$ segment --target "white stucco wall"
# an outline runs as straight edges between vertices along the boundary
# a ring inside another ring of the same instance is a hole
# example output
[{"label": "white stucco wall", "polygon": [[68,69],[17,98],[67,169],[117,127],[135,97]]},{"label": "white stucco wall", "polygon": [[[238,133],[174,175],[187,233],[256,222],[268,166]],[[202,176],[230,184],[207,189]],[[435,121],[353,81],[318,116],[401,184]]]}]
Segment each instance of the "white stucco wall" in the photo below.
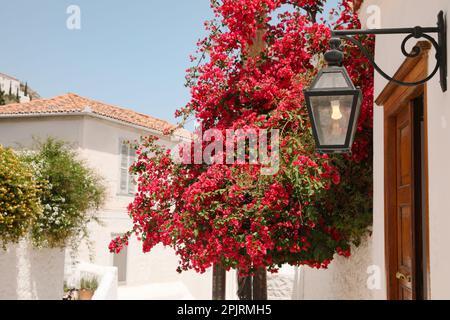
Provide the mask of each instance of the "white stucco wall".
[{"label": "white stucco wall", "polygon": [[35,249],[27,240],[23,240],[18,244],[9,245],[6,251],[0,250],[0,300],[62,300],[63,293],[64,273],[64,259],[65,255],[64,250],[58,249]]},{"label": "white stucco wall", "polygon": [[[450,225],[450,201],[449,192],[450,168],[448,161],[450,154],[449,142],[450,138],[450,93],[442,93],[439,81],[439,76],[435,76],[427,85],[428,123],[429,196],[429,229],[431,293],[431,299],[450,299],[450,273],[448,272],[450,263],[450,251],[448,247],[450,240],[450,233],[448,229]],[[387,28],[392,27],[435,26],[438,12],[442,10],[448,14],[450,10],[450,0],[435,0],[426,2],[419,0],[365,0],[361,10],[362,21],[365,22],[367,17],[367,8],[371,5],[378,5],[381,15],[381,28]],[[386,299],[384,244],[384,153],[383,108],[375,106],[374,115],[374,216],[373,239],[373,262],[382,269],[382,290],[375,292],[375,298]],[[389,74],[394,74],[404,60],[400,47],[403,36],[388,35],[390,36],[378,36],[376,41],[376,62]],[[376,73],[375,82],[375,97],[379,94],[388,82]],[[434,52],[431,52],[429,62],[429,69],[433,70],[435,63]],[[417,40],[412,39],[409,43],[410,48]],[[448,58],[450,61],[450,50]]]},{"label": "white stucco wall", "polygon": [[373,299],[373,291],[367,287],[368,276],[367,271],[372,264],[372,251],[370,238],[368,238],[358,247],[352,248],[352,256],[347,258],[336,256],[328,268],[319,270],[308,267],[302,267],[300,270],[300,277],[298,285],[298,289],[297,298],[308,300],[338,300],[343,299],[348,300]]},{"label": "white stucco wall", "polygon": [[33,145],[33,144],[36,139],[42,141],[49,137],[56,137],[71,144],[76,148],[78,148],[82,132],[82,117],[76,116],[67,117],[63,116],[58,117],[17,118],[13,119],[0,117],[0,144],[17,149],[23,147],[28,148]]},{"label": "white stucco wall", "polygon": [[294,300],[298,299],[297,294],[298,288],[297,286],[300,269],[292,266],[286,265],[281,268],[278,272],[273,274],[269,273],[267,275],[267,294],[269,300]]},{"label": "white stucco wall", "polygon": [[[56,137],[70,143],[77,149],[82,159],[101,176],[107,188],[107,200],[103,208],[95,213],[101,221],[101,225],[94,223],[90,226],[92,252],[88,248],[87,243],[79,244],[77,261],[90,262],[100,266],[113,266],[113,255],[107,250],[113,234],[121,234],[131,230],[132,224],[126,209],[129,203],[133,200],[133,196],[121,194],[119,190],[120,178],[120,140],[138,140],[142,134],[148,136],[149,132],[126,125],[87,116],[68,116],[4,119],[0,118],[0,144],[13,147],[29,147],[33,142],[33,137],[43,140],[48,137]],[[159,246],[150,253],[146,254],[142,253],[142,245],[133,237],[128,248],[127,275],[126,286],[135,286],[156,283],[182,283],[195,299],[210,299],[212,288],[212,276],[211,272],[201,275],[191,272],[186,272],[180,275],[176,271],[178,260],[173,251]],[[175,146],[177,142],[162,136],[161,143],[169,147]],[[71,264],[69,253],[66,265]]]}]

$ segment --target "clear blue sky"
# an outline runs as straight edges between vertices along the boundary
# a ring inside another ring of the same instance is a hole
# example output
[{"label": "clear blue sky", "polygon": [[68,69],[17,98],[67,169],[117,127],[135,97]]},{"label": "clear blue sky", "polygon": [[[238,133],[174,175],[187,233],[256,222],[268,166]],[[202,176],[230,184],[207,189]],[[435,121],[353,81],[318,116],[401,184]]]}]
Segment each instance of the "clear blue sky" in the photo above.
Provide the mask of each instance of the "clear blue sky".
[{"label": "clear blue sky", "polygon": [[[197,40],[205,35],[202,22],[212,17],[209,0],[176,0],[172,1],[152,0],[131,0],[127,1],[109,0],[18,0],[10,1],[0,0],[0,28],[2,32],[0,54],[0,72],[14,76],[30,85],[44,97],[50,97],[70,92],[94,99],[136,110],[175,123],[174,113],[176,109],[185,105],[189,99],[189,90],[184,87],[185,70],[191,66],[189,55],[195,52]],[[68,30],[65,22],[69,16],[66,12],[68,5],[78,5],[81,9],[81,30]],[[338,0],[330,0],[331,7]]]}]

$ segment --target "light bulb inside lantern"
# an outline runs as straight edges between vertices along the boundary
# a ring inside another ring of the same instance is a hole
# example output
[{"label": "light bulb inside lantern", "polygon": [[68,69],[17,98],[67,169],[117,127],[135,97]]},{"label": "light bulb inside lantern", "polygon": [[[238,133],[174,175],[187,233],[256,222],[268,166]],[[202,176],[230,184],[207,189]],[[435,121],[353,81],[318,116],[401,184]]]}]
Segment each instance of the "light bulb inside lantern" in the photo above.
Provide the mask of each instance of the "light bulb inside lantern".
[{"label": "light bulb inside lantern", "polygon": [[339,120],[343,118],[343,116],[340,109],[340,101],[338,100],[334,100],[332,101],[331,102],[332,113],[331,118],[334,120]]}]

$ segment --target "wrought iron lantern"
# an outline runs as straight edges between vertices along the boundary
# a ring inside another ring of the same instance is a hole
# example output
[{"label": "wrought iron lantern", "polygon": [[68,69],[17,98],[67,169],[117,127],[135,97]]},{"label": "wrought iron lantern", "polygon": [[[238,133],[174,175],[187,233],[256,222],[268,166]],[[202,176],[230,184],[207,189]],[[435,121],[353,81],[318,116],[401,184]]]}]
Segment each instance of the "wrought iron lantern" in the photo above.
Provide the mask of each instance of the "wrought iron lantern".
[{"label": "wrought iron lantern", "polygon": [[[362,91],[355,87],[342,63],[344,55],[341,49],[341,39],[349,41],[356,45],[373,66],[375,70],[388,80],[403,86],[416,86],[426,83],[439,72],[442,91],[446,93],[447,87],[447,26],[445,15],[441,10],[438,15],[437,27],[423,27],[384,29],[354,30],[336,30],[332,32],[333,37],[330,42],[331,49],[324,54],[328,66],[319,72],[309,89],[303,91],[310,118],[317,151],[325,153],[350,153],[355,136],[362,100]],[[389,76],[378,66],[369,52],[354,36],[361,35],[391,35],[394,34],[407,34],[401,45],[401,51],[407,58],[414,58],[420,55],[422,49],[416,45],[410,53],[405,49],[407,41],[413,38],[417,39],[424,38],[431,42],[436,51],[436,65],[432,72],[425,78],[415,82],[404,82]],[[428,34],[437,34],[437,40],[431,36]]]},{"label": "wrought iron lantern", "polygon": [[331,39],[331,46],[332,49],[325,54],[325,58],[328,63],[328,67],[320,71],[309,89],[304,90],[305,99],[311,121],[313,134],[315,139],[317,151],[325,153],[344,153],[349,152],[353,143],[361,106],[362,98],[362,94],[361,90],[355,87],[348,74],[346,69],[342,65],[343,54],[339,49],[341,43],[339,39]]}]

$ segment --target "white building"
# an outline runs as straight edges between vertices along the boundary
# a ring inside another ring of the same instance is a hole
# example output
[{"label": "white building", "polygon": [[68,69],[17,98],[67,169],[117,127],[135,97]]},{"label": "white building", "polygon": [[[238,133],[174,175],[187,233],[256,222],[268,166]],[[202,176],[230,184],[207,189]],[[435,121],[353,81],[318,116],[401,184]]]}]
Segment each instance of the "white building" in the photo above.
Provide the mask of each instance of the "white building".
[{"label": "white building", "polygon": [[19,95],[19,98],[21,103],[30,101],[30,97],[29,96],[25,96],[25,92],[22,90],[21,86],[21,82],[17,79],[8,75],[1,73],[0,74],[0,88],[4,93],[9,94],[10,90],[12,95],[16,95],[18,91]]},{"label": "white building", "polygon": [[[126,208],[133,199],[134,186],[128,173],[128,168],[135,156],[133,151],[123,141],[133,141],[144,135],[157,135],[162,143],[170,148],[189,137],[185,131],[176,131],[173,136],[164,136],[162,131],[171,125],[166,122],[143,114],[84,98],[74,94],[68,94],[54,98],[36,100],[26,103],[6,105],[0,108],[0,144],[12,147],[31,147],[34,138],[54,137],[68,142],[75,147],[83,159],[102,176],[107,187],[108,196],[105,206],[97,213],[104,226],[94,224],[90,226],[93,254],[91,262],[97,265],[118,267],[119,285],[125,285],[123,292],[126,297],[136,298],[135,291],[126,289],[134,286],[151,285],[161,288],[160,296],[150,292],[148,298],[184,298],[211,299],[211,274],[198,275],[193,272],[177,274],[176,269],[178,260],[172,250],[158,247],[148,254],[143,254],[140,243],[133,239],[128,248],[118,255],[109,254],[108,245],[113,237],[131,230],[132,222],[128,216]],[[86,262],[90,260],[89,251],[83,243],[80,247],[79,259]],[[146,295],[145,288],[141,288],[142,294]],[[66,260],[66,269],[70,263]]]}]

